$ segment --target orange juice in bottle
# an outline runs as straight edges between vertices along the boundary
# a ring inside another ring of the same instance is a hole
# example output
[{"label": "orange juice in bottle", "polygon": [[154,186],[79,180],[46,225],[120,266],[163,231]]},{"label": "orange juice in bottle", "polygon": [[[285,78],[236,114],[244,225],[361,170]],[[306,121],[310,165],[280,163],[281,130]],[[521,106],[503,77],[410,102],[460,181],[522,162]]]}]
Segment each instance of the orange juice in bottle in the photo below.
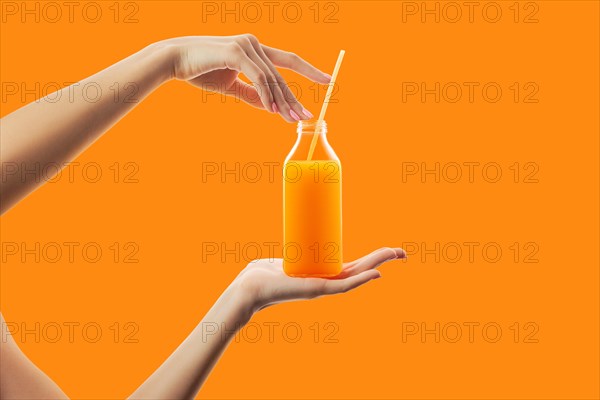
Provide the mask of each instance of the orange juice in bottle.
[{"label": "orange juice in bottle", "polygon": [[285,160],[283,172],[284,210],[284,225],[283,266],[287,275],[299,277],[330,277],[339,274],[342,268],[342,230],[341,189],[342,181],[340,161],[326,139],[327,127],[325,121],[318,122],[318,141],[311,160],[307,160],[310,144],[317,128],[315,121],[298,121],[298,138],[292,150]]}]

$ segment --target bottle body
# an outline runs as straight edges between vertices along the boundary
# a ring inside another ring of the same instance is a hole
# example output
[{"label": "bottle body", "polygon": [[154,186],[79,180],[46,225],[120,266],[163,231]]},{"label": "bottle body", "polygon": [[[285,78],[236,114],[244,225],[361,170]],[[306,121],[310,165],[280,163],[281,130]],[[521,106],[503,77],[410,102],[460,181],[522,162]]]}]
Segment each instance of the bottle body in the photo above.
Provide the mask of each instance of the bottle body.
[{"label": "bottle body", "polygon": [[[308,121],[300,121],[298,125],[298,139],[293,149],[286,159],[283,170],[284,224],[283,266],[287,275],[299,277],[330,277],[339,274],[342,268],[342,175],[341,164],[337,156],[327,141],[325,123],[317,128],[315,123]],[[307,160],[310,145],[316,129],[318,129],[318,141],[311,160]]]}]

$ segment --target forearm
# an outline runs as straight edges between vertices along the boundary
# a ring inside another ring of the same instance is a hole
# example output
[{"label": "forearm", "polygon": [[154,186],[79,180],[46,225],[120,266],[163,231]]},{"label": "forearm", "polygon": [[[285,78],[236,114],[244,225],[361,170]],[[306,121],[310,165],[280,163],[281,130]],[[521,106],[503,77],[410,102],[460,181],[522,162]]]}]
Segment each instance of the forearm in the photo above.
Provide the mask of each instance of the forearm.
[{"label": "forearm", "polygon": [[238,283],[234,282],[222,295],[202,320],[184,341],[160,367],[131,395],[129,399],[193,399],[227,346],[236,333],[249,321],[253,312],[253,307],[248,297]]},{"label": "forearm", "polygon": [[[173,48],[159,43],[147,47],[129,57],[70,87],[62,89],[60,94],[55,93],[25,106],[2,118],[0,125],[1,132],[0,160],[2,164],[2,179],[0,183],[0,209],[2,213],[43,183],[44,179],[38,175],[40,171],[56,171],[56,166],[62,167],[82,152],[155,89],[172,77],[172,68]],[[28,171],[38,171],[37,175]]]},{"label": "forearm", "polygon": [[0,399],[69,399],[59,387],[24,355],[15,342],[5,321],[0,312],[0,333],[1,337],[0,350]]}]

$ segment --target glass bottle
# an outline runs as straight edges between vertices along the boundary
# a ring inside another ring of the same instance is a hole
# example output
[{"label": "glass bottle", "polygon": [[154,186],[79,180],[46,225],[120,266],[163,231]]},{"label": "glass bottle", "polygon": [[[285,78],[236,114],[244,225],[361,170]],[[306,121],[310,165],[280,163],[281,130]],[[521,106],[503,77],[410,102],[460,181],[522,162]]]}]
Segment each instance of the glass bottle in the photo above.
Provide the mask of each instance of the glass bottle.
[{"label": "glass bottle", "polygon": [[285,160],[283,171],[284,223],[283,268],[287,275],[298,277],[330,277],[339,274],[342,268],[342,188],[341,163],[327,140],[327,124],[322,120],[317,130],[318,138],[311,160],[308,160],[309,149],[318,124],[313,120],[298,121],[297,131],[298,135],[296,143]]}]

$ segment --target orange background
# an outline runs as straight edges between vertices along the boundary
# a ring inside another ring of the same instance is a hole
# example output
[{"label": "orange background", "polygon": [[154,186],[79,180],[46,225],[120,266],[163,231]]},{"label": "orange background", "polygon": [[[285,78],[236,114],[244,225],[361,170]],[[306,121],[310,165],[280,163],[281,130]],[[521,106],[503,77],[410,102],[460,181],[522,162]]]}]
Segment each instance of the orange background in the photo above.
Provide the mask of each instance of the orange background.
[{"label": "orange background", "polygon": [[[514,23],[513,2],[499,2],[503,15],[498,23],[487,23],[477,7],[472,24],[465,13],[457,23],[410,16],[402,23],[404,3],[359,1],[321,2],[318,22],[314,22],[313,2],[298,2],[304,14],[298,23],[286,22],[280,11],[255,23],[202,15],[202,2],[138,1],[137,23],[114,23],[110,2],[100,2],[105,16],[97,24],[86,22],[76,13],[74,22],[24,22],[11,15],[2,23],[0,69],[2,83],[73,82],[85,78],[152,42],[181,35],[225,35],[252,32],[265,44],[296,52],[325,71],[331,71],[340,48],[347,50],[335,103],[328,108],[329,138],[344,167],[344,259],[351,260],[379,247],[414,242],[432,248],[450,243],[479,242],[472,263],[465,254],[456,262],[417,252],[407,261],[384,265],[381,279],[346,295],[278,306],[260,312],[252,320],[261,326],[263,337],[254,344],[246,340],[231,344],[199,395],[214,398],[599,398],[598,294],[599,4],[595,1],[538,1],[537,23],[522,22],[536,7],[520,2],[519,23]],[[2,217],[2,243],[97,242],[105,252],[99,263],[88,263],[76,252],[76,262],[21,262],[19,256],[8,256],[1,270],[1,309],[6,320],[33,328],[35,323],[96,322],[104,331],[98,343],[87,343],[76,330],[75,343],[15,338],[27,355],[75,399],[123,398],[132,392],[184,339],[246,262],[209,255],[203,263],[202,242],[224,242],[229,246],[282,241],[281,181],[264,178],[255,183],[210,177],[202,182],[202,163],[282,162],[295,141],[295,127],[268,113],[200,91],[182,82],[171,82],[157,90],[77,160],[82,165],[94,162],[102,167],[103,179],[89,184],[80,175],[43,186]],[[402,181],[402,163],[496,162],[503,168],[500,182],[490,184],[477,175],[474,182],[422,182],[415,176]],[[473,103],[464,98],[454,103],[413,96],[402,102],[402,82],[459,82],[496,82],[504,89],[501,101],[488,103],[477,90]],[[498,343],[487,343],[478,329],[472,344],[464,336],[456,343],[416,335],[401,340],[406,322],[426,323],[428,328],[455,322],[497,323],[504,331]],[[284,70],[284,76],[302,87],[301,102],[317,115],[324,92],[315,100],[308,81]],[[130,321],[138,325],[137,343],[114,343],[109,326]],[[113,183],[109,165],[136,162],[138,183]],[[113,243],[138,243],[137,263],[114,262],[109,247]],[[514,183],[509,165],[536,162],[538,183]],[[509,85],[536,82],[538,103],[514,102]],[[516,263],[509,247],[513,242],[537,244],[536,263],[526,263],[523,248]],[[498,243],[504,253],[497,263],[486,262],[480,251],[485,243]],[[298,323],[304,335],[296,344],[284,339],[280,328],[286,323]],[[24,105],[19,95],[2,101],[2,117]],[[535,322],[537,343],[524,343],[525,323]],[[337,343],[325,343],[326,322],[335,323]],[[271,344],[266,337],[269,321],[281,323]],[[522,326],[517,344],[509,327],[517,321]],[[336,10],[337,23],[324,23],[324,16]],[[312,324],[319,323],[320,338],[314,343]]]}]

